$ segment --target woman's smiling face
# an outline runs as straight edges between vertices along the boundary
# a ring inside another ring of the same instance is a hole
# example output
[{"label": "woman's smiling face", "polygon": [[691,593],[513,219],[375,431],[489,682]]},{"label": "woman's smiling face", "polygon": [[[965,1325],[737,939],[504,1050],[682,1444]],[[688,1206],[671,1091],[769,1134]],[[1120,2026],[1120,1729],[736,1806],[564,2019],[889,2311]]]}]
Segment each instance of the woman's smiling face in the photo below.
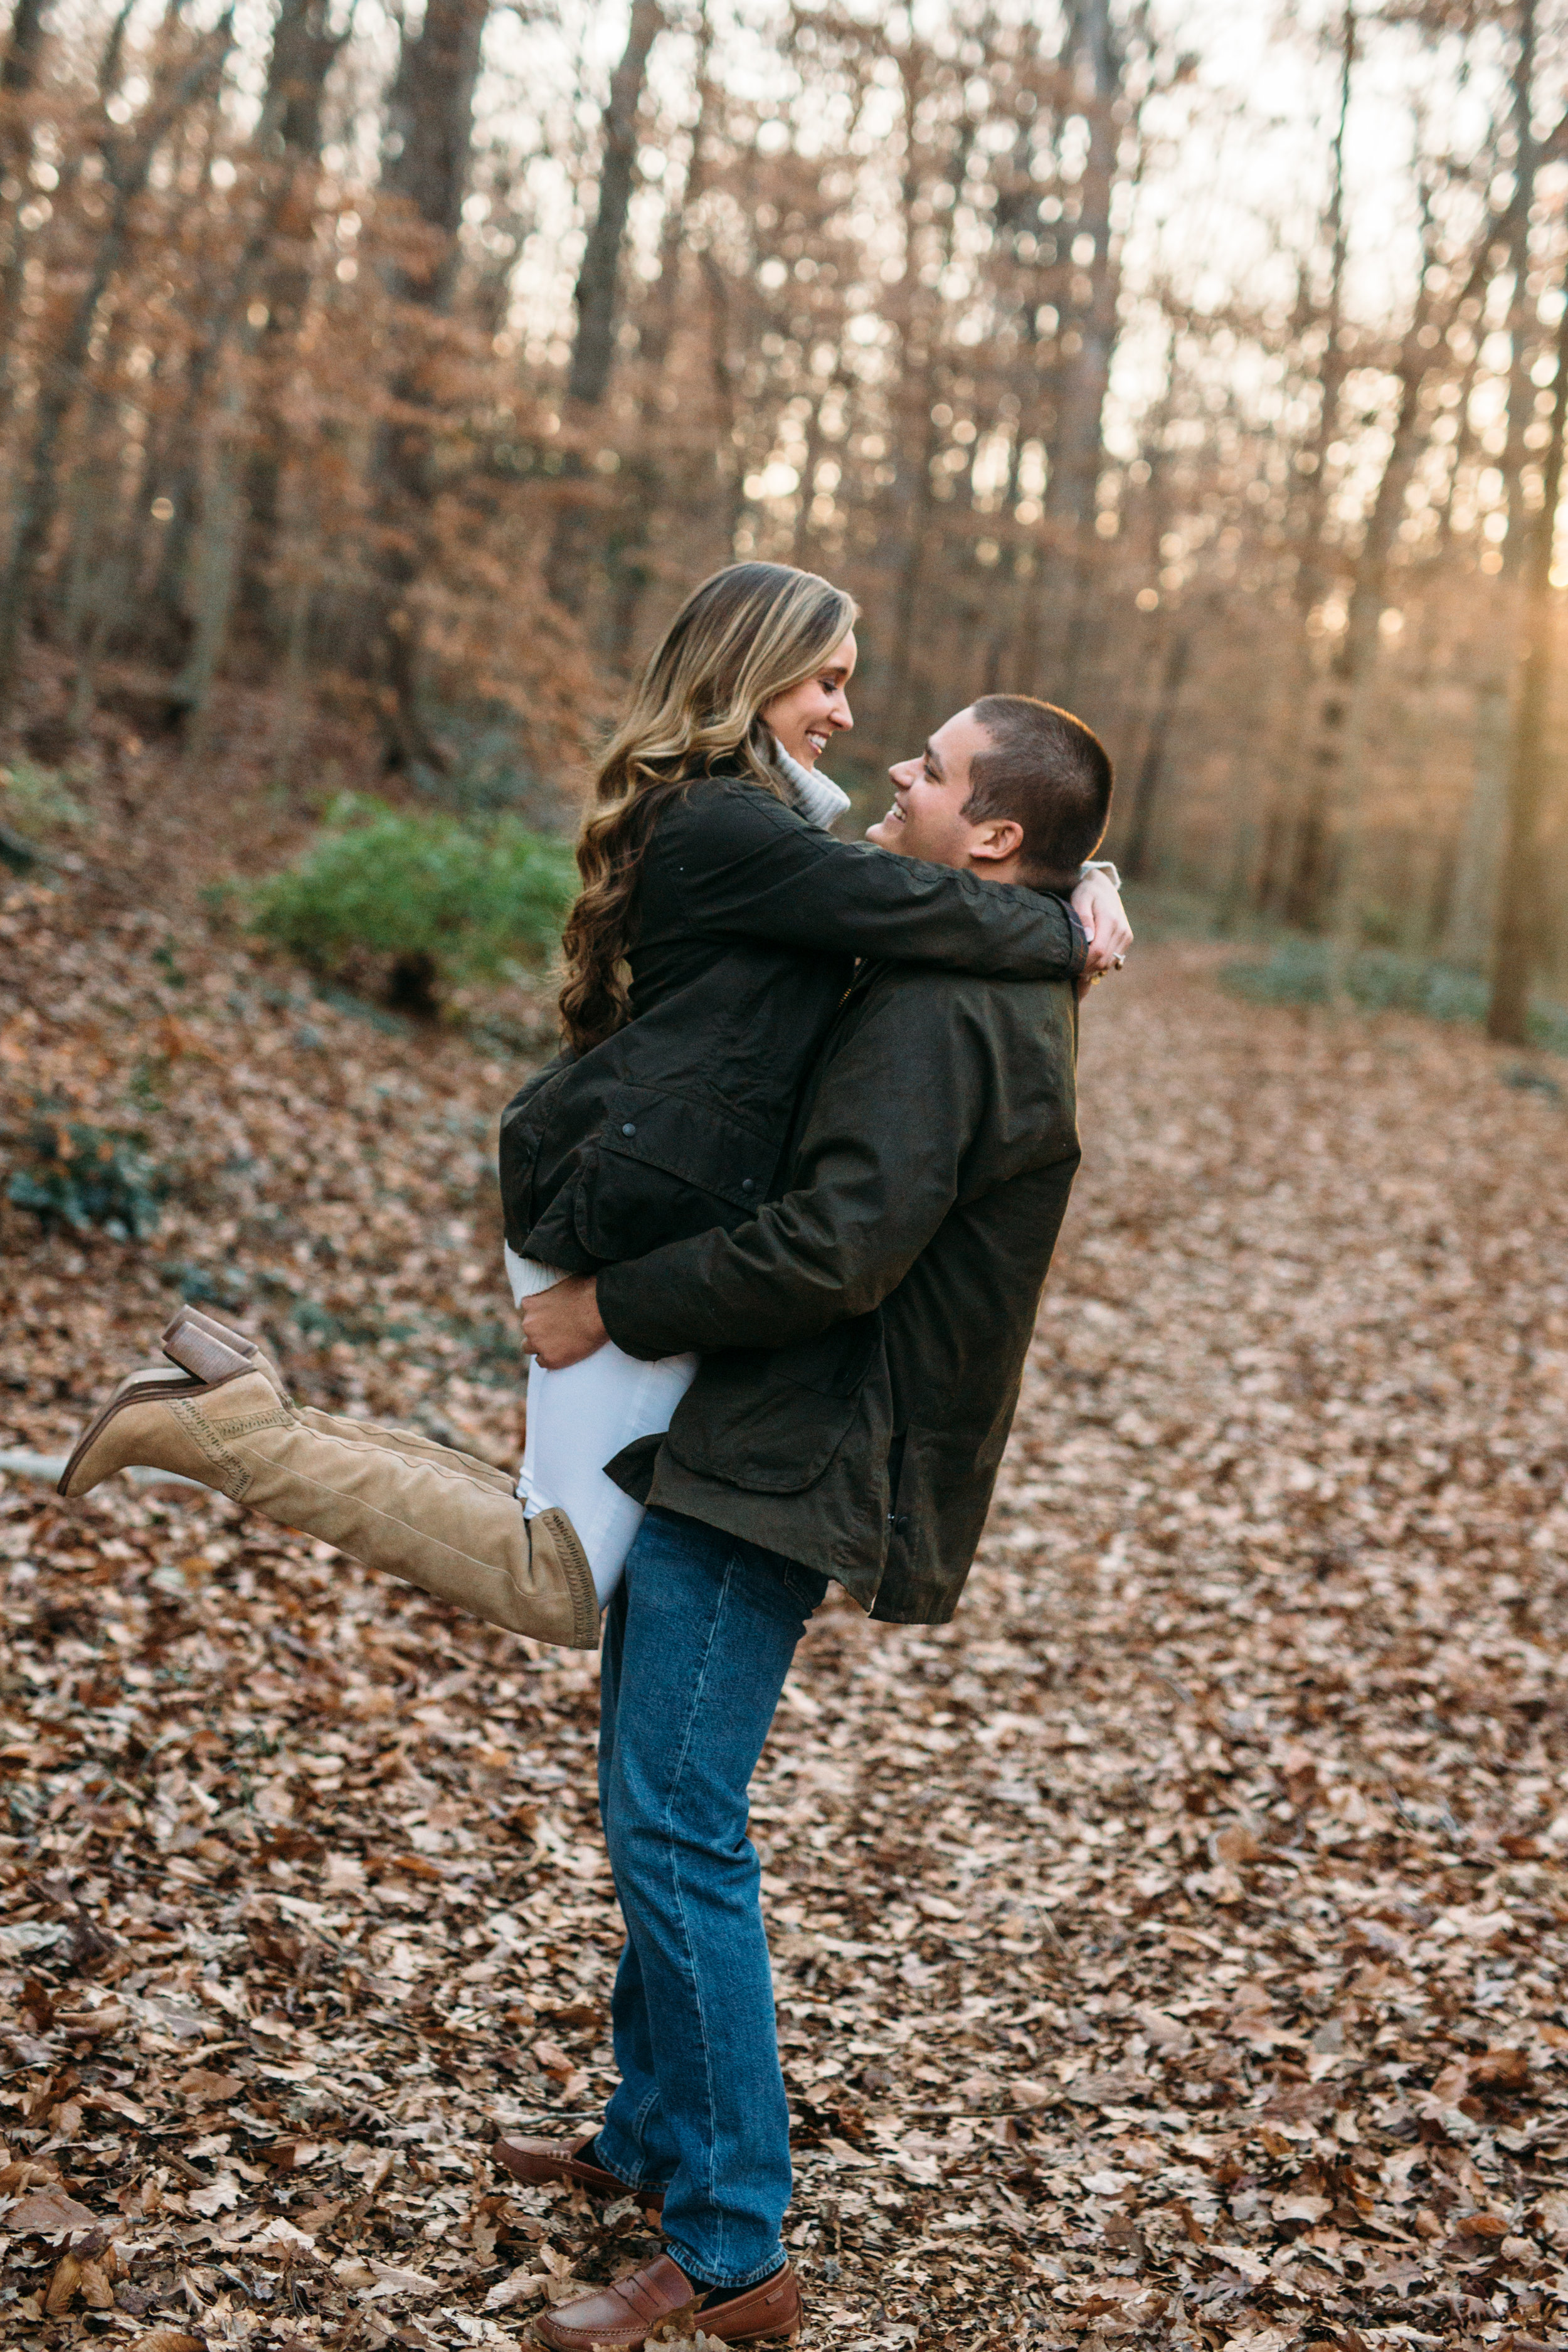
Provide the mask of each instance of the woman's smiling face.
[{"label": "woman's smiling face", "polygon": [[763,707],[761,715],[786,752],[803,766],[812,770],[833,733],[850,730],[854,723],[847,698],[847,683],[855,669],[858,649],[853,631],[846,635],[818,670]]}]

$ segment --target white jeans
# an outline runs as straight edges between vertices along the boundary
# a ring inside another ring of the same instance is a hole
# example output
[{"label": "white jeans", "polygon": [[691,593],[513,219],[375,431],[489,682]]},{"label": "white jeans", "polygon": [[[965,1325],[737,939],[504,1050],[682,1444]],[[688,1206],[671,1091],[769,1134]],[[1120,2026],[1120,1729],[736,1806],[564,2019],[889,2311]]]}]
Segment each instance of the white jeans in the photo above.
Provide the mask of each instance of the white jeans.
[{"label": "white jeans", "polygon": [[[639,1361],[608,1342],[591,1357],[561,1370],[549,1370],[531,1360],[528,1378],[525,1452],[517,1487],[528,1517],[552,1507],[567,1513],[587,1555],[601,1608],[613,1594],[645,1512],[605,1474],[604,1465],[635,1439],[664,1431],[697,1370],[698,1358],[691,1352],[653,1361]],[[508,1271],[519,1298],[547,1286],[508,1249]]]}]

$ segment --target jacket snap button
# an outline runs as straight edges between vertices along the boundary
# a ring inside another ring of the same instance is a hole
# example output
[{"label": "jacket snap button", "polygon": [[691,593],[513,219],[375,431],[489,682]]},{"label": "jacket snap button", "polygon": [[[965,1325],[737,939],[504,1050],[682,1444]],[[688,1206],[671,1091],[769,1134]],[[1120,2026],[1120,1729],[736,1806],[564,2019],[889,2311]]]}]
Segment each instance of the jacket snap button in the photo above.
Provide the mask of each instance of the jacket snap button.
[{"label": "jacket snap button", "polygon": [[634,1122],[626,1122],[622,1125],[621,1131],[624,1136],[629,1138],[635,1136],[637,1129]]},{"label": "jacket snap button", "polygon": [[755,1189],[754,1180],[748,1178],[742,1181],[742,1191],[749,1192]]}]

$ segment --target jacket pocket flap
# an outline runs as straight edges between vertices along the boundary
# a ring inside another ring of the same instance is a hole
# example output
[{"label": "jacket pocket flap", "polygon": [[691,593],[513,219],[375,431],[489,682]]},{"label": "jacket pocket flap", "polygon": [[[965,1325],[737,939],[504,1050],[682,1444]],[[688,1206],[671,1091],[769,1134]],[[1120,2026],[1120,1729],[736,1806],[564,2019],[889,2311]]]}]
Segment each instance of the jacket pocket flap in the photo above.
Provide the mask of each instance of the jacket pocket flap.
[{"label": "jacket pocket flap", "polygon": [[751,1491],[781,1494],[802,1492],[821,1478],[858,1416],[868,1375],[881,1356],[881,1316],[875,1309],[808,1340],[773,1351],[736,1350],[708,1354],[697,1380],[677,1407],[666,1442],[684,1468]]},{"label": "jacket pocket flap", "polygon": [[654,1167],[741,1209],[758,1209],[767,1197],[780,1151],[780,1139],[770,1139],[688,1098],[645,1088],[623,1086],[610,1097],[599,1139],[602,1150]]}]

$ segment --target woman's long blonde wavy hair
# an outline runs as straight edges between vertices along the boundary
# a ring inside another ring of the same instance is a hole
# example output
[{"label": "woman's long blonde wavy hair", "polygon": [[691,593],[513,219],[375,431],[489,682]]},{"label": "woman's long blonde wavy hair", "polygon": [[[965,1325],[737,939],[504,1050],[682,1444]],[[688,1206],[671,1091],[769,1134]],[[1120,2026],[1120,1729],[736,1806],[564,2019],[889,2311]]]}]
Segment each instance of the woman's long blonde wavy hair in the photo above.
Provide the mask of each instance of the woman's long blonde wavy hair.
[{"label": "woman's long blonde wavy hair", "polygon": [[584,824],[576,853],[583,887],[563,930],[565,978],[558,1001],[566,1041],[581,1054],[621,1028],[628,1016],[629,978],[625,962],[632,938],[632,907],[640,865],[658,816],[672,797],[714,773],[739,774],[780,794],[783,786],[762,709],[806,677],[835,650],[854,624],[858,610],[851,597],[815,574],[777,564],[747,562],[718,572],[692,592],[650,656],[596,777],[595,808]]}]

